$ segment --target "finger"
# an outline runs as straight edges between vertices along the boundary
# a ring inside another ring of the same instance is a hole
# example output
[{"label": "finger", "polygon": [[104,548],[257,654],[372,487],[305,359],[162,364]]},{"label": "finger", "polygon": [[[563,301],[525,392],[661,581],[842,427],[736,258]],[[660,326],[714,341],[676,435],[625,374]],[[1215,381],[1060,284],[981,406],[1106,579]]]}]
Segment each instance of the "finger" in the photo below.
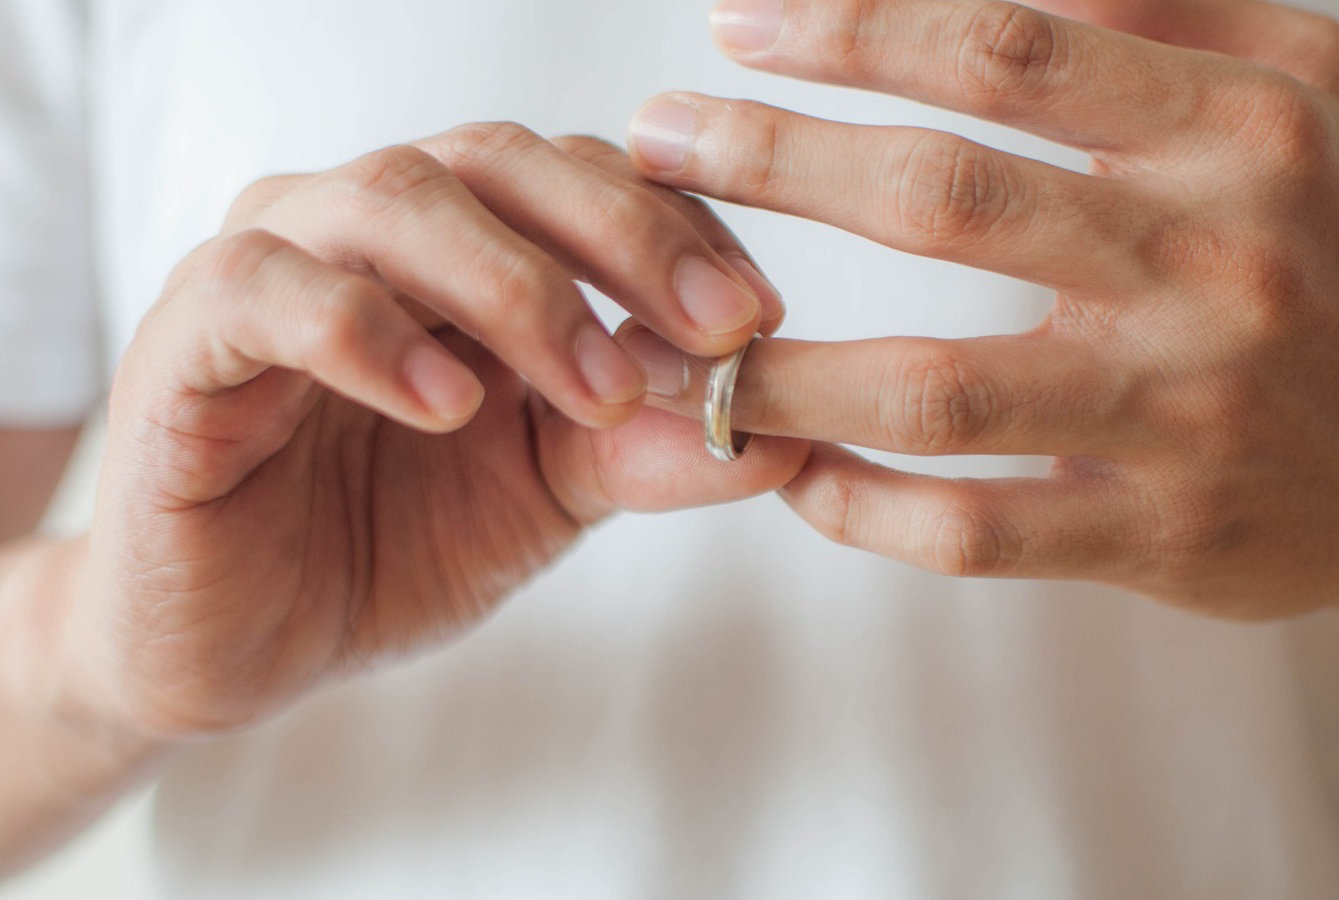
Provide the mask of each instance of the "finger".
[{"label": "finger", "polygon": [[1258,0],[1074,0],[1030,0],[1028,5],[1059,15],[1134,34],[1165,43],[1222,53],[1275,68],[1330,93],[1339,92],[1339,23],[1326,15]]},{"label": "finger", "polygon": [[732,502],[776,490],[793,478],[803,466],[809,447],[808,441],[770,437],[757,439],[738,463],[723,463],[710,456],[703,446],[701,427],[675,414],[644,407],[631,422],[617,429],[602,431],[583,429],[543,408],[535,413],[538,451],[541,468],[557,501],[579,524],[591,524],[618,509],[654,512]]},{"label": "finger", "polygon": [[177,479],[166,492],[181,502],[201,503],[222,495],[288,439],[297,420],[307,377],[372,410],[413,428],[439,433],[455,430],[473,418],[482,400],[482,387],[471,371],[436,342],[378,283],[322,262],[274,234],[252,230],[217,239],[191,255],[171,278],[165,300],[144,321],[150,336],[138,342],[148,359],[131,358],[127,377],[158,396],[165,372],[172,376],[171,391],[182,398],[161,410],[155,424],[168,428],[194,446],[187,465],[174,465],[166,477]]},{"label": "finger", "polygon": [[[1137,411],[1139,389],[1134,378],[1122,385],[1121,376],[1083,344],[1041,333],[1030,335],[959,340],[893,338],[837,343],[822,343],[775,339],[755,341],[745,354],[733,396],[732,425],[737,430],[766,435],[787,435],[915,455],[982,454],[1105,455],[1149,440]],[[648,403],[700,420],[709,361],[685,356],[636,323],[626,323],[615,336],[639,360],[649,375]]]},{"label": "finger", "polygon": [[726,52],[750,66],[820,81],[871,88],[1018,127],[1067,144],[1097,152],[1145,153],[1181,146],[1186,136],[1199,132],[1215,85],[1226,83],[1242,66],[1220,57],[1197,55],[1117,32],[1067,20],[998,0],[788,0],[784,4],[739,0],[722,0],[712,16],[716,35]]},{"label": "finger", "polygon": [[321,176],[275,205],[261,217],[261,224],[324,258],[373,273],[396,290],[418,301],[481,342],[573,418],[593,427],[609,427],[627,420],[640,403],[645,378],[636,364],[619,349],[587,305],[564,267],[495,217],[440,161],[416,147],[400,146],[378,151]]},{"label": "finger", "polygon": [[417,143],[440,159],[495,216],[575,270],[586,280],[673,342],[694,353],[717,354],[737,349],[755,333],[762,316],[759,301],[740,274],[715,252],[688,220],[650,191],[568,154],[524,127],[511,123],[470,125]]},{"label": "finger", "polygon": [[842,125],[751,102],[718,100],[697,95],[670,95],[648,103],[633,122],[632,145],[637,163],[660,180],[682,189],[826,222],[903,251],[970,264],[1070,292],[1083,292],[1100,283],[1106,293],[1145,285],[1140,267],[1128,264],[1144,240],[1135,223],[1151,221],[1145,208],[1156,201],[1135,196],[1133,189],[1116,180],[1095,178],[988,148],[952,134],[913,128]]},{"label": "finger", "polygon": [[960,577],[1013,577],[1126,581],[1139,554],[1131,506],[1117,486],[1101,476],[1061,472],[1046,479],[952,480],[909,474],[885,468],[831,445],[814,445],[802,472],[781,490],[781,496],[804,520],[832,541],[887,556],[933,572]]},{"label": "finger", "polygon": [[479,405],[482,389],[474,375],[430,336],[377,283],[326,264],[277,236],[263,231],[246,231],[218,241],[191,263],[192,303],[177,312],[183,323],[192,322],[196,345],[205,348],[203,356],[187,355],[182,362],[182,387],[209,396],[245,384],[274,365],[308,374],[324,386],[413,427],[438,432],[451,430],[470,418]]},{"label": "finger", "polygon": [[307,174],[288,174],[263,177],[248,185],[235,199],[226,215],[221,232],[225,236],[250,229],[260,215],[302,185],[310,181],[314,176]]},{"label": "finger", "polygon": [[622,148],[602,139],[586,136],[568,136],[555,139],[554,143],[559,149],[596,166],[623,180],[632,182],[651,191],[687,219],[715,252],[735,268],[757,295],[762,307],[762,320],[758,331],[765,335],[775,334],[785,318],[785,308],[779,291],[762,273],[758,264],[733,233],[702,200],[649,180],[640,173]]}]

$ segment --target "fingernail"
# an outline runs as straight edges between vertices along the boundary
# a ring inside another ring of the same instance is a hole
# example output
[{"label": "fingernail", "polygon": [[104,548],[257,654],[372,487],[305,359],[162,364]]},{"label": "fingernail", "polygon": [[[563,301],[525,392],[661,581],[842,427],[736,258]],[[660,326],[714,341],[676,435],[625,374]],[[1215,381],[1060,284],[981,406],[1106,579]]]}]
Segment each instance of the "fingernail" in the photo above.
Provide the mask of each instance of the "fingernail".
[{"label": "fingernail", "polygon": [[681,102],[659,99],[642,108],[635,116],[630,128],[630,144],[636,155],[650,167],[663,172],[678,172],[686,165],[697,128],[698,113],[695,107]]},{"label": "fingernail", "polygon": [[760,300],[762,311],[762,321],[766,323],[778,322],[785,317],[786,308],[779,292],[775,287],[743,254],[731,253],[724,257],[749,285]]},{"label": "fingernail", "polygon": [[646,389],[646,376],[634,360],[621,348],[595,323],[584,325],[576,339],[575,353],[579,369],[588,387],[603,403],[615,405],[629,402],[641,396]]},{"label": "fingernail", "polygon": [[680,261],[675,276],[675,292],[686,314],[707,334],[721,334],[739,330],[760,315],[759,301],[755,296],[702,257],[689,256]]},{"label": "fingernail", "polygon": [[468,416],[475,411],[482,399],[482,388],[476,380],[462,377],[462,373],[436,344],[423,344],[411,350],[405,362],[405,376],[410,386],[424,405],[444,419],[455,420]]},{"label": "fingernail", "polygon": [[644,328],[636,328],[623,339],[622,346],[639,362],[646,373],[649,392],[661,398],[674,399],[680,396],[689,386],[690,374],[686,359],[677,349],[654,333]]},{"label": "fingernail", "polygon": [[715,33],[721,44],[728,50],[741,53],[754,53],[768,49],[776,42],[781,30],[784,12],[784,0],[721,0],[709,16]]}]

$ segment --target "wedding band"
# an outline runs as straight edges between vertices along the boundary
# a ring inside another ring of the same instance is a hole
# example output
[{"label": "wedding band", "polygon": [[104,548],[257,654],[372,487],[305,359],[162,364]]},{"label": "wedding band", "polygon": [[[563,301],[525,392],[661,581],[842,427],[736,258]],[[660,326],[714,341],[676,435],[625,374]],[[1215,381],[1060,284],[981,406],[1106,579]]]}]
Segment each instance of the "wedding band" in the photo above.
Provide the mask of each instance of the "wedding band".
[{"label": "wedding band", "polygon": [[738,374],[745,354],[752,344],[761,335],[756,335],[749,343],[734,353],[716,360],[710,368],[704,405],[705,441],[708,451],[716,458],[727,462],[739,460],[754,438],[752,434],[743,434],[737,440],[731,426],[731,417],[733,397]]}]

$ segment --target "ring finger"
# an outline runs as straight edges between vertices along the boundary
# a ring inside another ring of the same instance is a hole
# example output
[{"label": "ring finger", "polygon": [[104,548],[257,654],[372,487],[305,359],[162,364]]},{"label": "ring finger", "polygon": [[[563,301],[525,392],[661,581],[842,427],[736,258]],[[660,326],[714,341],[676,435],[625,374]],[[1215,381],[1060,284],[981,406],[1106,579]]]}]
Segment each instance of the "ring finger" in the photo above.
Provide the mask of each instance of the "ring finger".
[{"label": "ring finger", "polygon": [[[995,454],[1103,456],[1137,447],[1147,439],[1137,410],[1141,389],[1137,376],[1124,379],[1087,347],[1043,332],[1029,335],[955,340],[890,338],[838,343],[821,343],[778,339],[758,340],[746,352],[733,395],[732,426],[739,431],[804,438],[914,455]],[[637,358],[649,375],[648,403],[699,419],[710,361],[686,356],[633,321],[620,328],[615,338]]]}]

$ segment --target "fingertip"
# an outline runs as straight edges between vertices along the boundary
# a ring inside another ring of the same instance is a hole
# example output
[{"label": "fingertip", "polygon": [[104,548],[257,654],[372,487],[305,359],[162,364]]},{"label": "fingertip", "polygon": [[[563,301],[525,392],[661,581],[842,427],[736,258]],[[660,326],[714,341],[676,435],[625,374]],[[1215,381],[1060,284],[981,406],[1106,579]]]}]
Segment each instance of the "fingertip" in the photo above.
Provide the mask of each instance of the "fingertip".
[{"label": "fingertip", "polygon": [[661,94],[649,100],[638,109],[630,124],[628,138],[629,154],[635,165],[644,172],[665,175],[680,172],[687,166],[699,124],[698,108],[682,93]]},{"label": "fingertip", "polygon": [[674,291],[684,313],[696,329],[696,333],[684,335],[682,340],[691,341],[690,351],[702,355],[720,355],[737,349],[755,333],[763,317],[762,300],[735,269],[699,256],[686,256],[679,262],[673,277]]},{"label": "fingertip", "polygon": [[424,340],[410,351],[406,358],[404,373],[409,386],[426,414],[420,424],[428,430],[441,433],[457,430],[472,420],[483,403],[485,391],[481,382],[467,367],[434,341]]},{"label": "fingertip", "polygon": [[583,379],[594,398],[602,405],[617,408],[638,404],[647,390],[647,375],[636,359],[617,343],[596,322],[590,322],[580,328],[575,344],[575,357]]},{"label": "fingertip", "polygon": [[849,490],[858,466],[870,466],[869,462],[858,454],[839,445],[814,441],[810,445],[803,462],[778,491],[779,496],[790,506],[800,512],[805,508],[816,504],[815,494],[825,497]]},{"label": "fingertip", "polygon": [[610,336],[598,321],[592,318],[577,324],[575,335],[565,349],[560,344],[549,361],[530,383],[564,417],[584,427],[597,430],[616,428],[630,421],[642,407],[646,394],[647,376],[637,360]]},{"label": "fingertip", "polygon": [[691,371],[687,356],[671,344],[633,320],[629,320],[617,332],[615,338],[626,351],[635,358],[646,373],[648,400],[657,399],[663,402],[678,400],[686,394],[691,384]]},{"label": "fingertip", "polygon": [[786,307],[779,291],[751,260],[741,252],[732,252],[724,255],[724,259],[737,271],[757,297],[761,308],[761,318],[758,331],[765,336],[771,336],[779,329],[786,316]]},{"label": "fingertip", "polygon": [[648,376],[638,360],[605,331],[602,325],[592,321],[581,326],[574,344],[574,357],[585,391],[566,402],[559,402],[556,397],[550,397],[570,419],[588,428],[603,430],[620,427],[632,419],[642,407],[647,391]]},{"label": "fingertip", "polygon": [[784,0],[720,0],[708,16],[715,41],[724,52],[731,56],[745,56],[769,50],[780,37],[784,16]]},{"label": "fingertip", "polygon": [[777,334],[784,323],[785,315],[784,309],[779,316],[773,319],[763,321],[759,326],[757,333],[764,337],[768,338],[773,337]]}]

